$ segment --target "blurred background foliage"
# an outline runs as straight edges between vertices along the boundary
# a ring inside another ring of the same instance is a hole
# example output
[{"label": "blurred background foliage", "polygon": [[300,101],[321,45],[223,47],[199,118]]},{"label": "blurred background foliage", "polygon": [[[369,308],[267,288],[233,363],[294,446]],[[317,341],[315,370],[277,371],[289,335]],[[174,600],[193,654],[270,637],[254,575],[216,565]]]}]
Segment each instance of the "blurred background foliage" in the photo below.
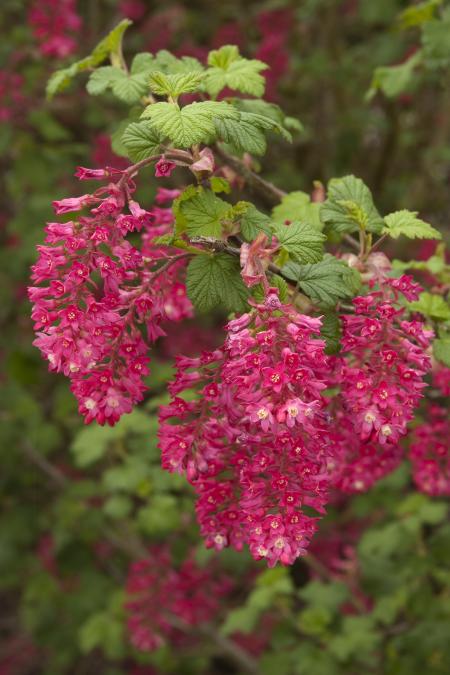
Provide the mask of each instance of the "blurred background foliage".
[{"label": "blurred background foliage", "polygon": [[[140,653],[130,645],[125,629],[124,585],[130,561],[146,555],[146,546],[168,544],[178,562],[194,547],[200,566],[211,558],[199,541],[189,486],[160,469],[155,411],[163,400],[174,354],[213,344],[219,336],[215,324],[185,324],[154,354],[150,394],[143,405],[113,428],[83,427],[65,379],[49,374],[34,347],[25,286],[45,221],[52,218],[51,200],[76,193],[75,166],[123,166],[125,159],[115,156],[109,140],[123,114],[119,103],[89,98],[79,83],[49,103],[45,99],[45,84],[51,72],[65,61],[43,54],[28,17],[33,2],[3,0],[0,9],[0,140],[1,158],[0,347],[4,365],[1,386],[0,653],[0,675],[207,673],[247,672],[229,650],[239,645],[251,655],[251,672],[308,675],[375,673],[381,675],[447,674],[450,662],[449,527],[446,504],[413,492],[407,467],[403,467],[367,494],[334,503],[308,558],[287,569],[266,570],[243,553],[222,552],[219,563],[233,577],[233,589],[214,621],[214,631],[177,646],[168,644],[151,654]],[[264,174],[286,190],[312,190],[314,182],[350,173],[363,177],[383,212],[408,207],[448,234],[450,163],[450,9],[437,0],[414,3],[397,0],[309,0],[212,3],[208,0],[81,0],[75,5],[84,25],[76,34],[77,56],[82,56],[124,15],[135,20],[125,45],[128,51],[166,49],[203,58],[209,49],[227,43],[239,44],[242,53],[269,62],[268,96],[304,125],[292,146],[274,145],[261,162]],[[428,257],[435,246],[400,243],[392,252],[397,258]],[[150,205],[154,187],[149,184],[147,201]]]}]

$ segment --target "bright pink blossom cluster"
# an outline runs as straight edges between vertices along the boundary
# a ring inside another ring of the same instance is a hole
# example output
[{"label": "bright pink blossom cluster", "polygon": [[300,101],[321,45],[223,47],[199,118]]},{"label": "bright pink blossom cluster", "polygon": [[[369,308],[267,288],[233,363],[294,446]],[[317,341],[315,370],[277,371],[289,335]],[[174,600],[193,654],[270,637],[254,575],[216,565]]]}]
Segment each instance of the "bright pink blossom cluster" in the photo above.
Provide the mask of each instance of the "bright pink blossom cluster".
[{"label": "bright pink blossom cluster", "polygon": [[368,296],[354,298],[355,314],[342,316],[344,328],[342,342],[344,353],[338,363],[340,370],[338,379],[341,387],[341,409],[336,412],[336,430],[341,436],[342,459],[337,466],[337,486],[347,492],[365,491],[376,481],[394,469],[403,457],[399,440],[407,431],[407,424],[412,418],[426,384],[423,379],[431,367],[431,360],[427,353],[433,334],[420,320],[407,321],[404,317],[405,309],[398,304],[399,292],[409,299],[416,298],[421,288],[407,275],[397,279],[384,279],[380,285],[380,290],[373,290]]},{"label": "bright pink blossom cluster", "polygon": [[77,43],[75,37],[82,25],[82,20],[76,10],[76,0],[34,0],[28,14],[28,21],[39,44],[39,49],[44,56],[55,58],[64,58],[73,54],[77,49]]},{"label": "bright pink blossom cluster", "polygon": [[[227,324],[227,335],[223,349],[203,354],[200,358],[177,358],[177,379],[168,387],[174,400],[160,412],[160,442],[163,465],[167,470],[186,474],[197,494],[197,515],[207,546],[219,549],[232,544],[238,551],[247,543],[254,559],[266,559],[270,567],[277,563],[290,564],[304,552],[327,500],[328,465],[334,453],[330,422],[322,392],[326,385],[321,376],[327,366],[324,341],[318,337],[322,320],[299,314],[291,305],[282,305],[276,292],[272,288],[263,304],[255,305],[252,311]],[[199,399],[186,401],[178,394],[192,388],[198,389]]]},{"label": "bright pink blossom cluster", "polygon": [[[145,211],[131,196],[136,186],[126,173],[113,170],[95,170],[80,168],[76,175],[81,179],[110,180],[116,173],[122,177],[116,182],[110,182],[93,193],[54,202],[55,213],[64,214],[88,208],[90,213],[66,222],[51,222],[46,225],[46,244],[38,247],[39,259],[32,269],[32,278],[36,285],[29,289],[37,338],[34,343],[48,361],[50,369],[70,377],[72,390],[79,402],[79,408],[87,423],[94,419],[101,424],[113,424],[142,399],[145,386],[143,379],[148,373],[148,346],[164,332],[161,324],[168,320],[177,321],[190,316],[192,310],[182,279],[186,263],[171,254],[170,248],[156,245],[153,239],[168,232],[173,222],[172,209],[155,206],[152,212]],[[158,191],[157,202],[162,203],[177,196],[179,192],[163,190]],[[131,244],[126,237],[131,234],[134,238],[141,233],[141,249]]]},{"label": "bright pink blossom cluster", "polygon": [[[410,449],[410,459],[412,464],[413,478],[417,486],[420,490],[433,496],[450,496],[450,420],[448,414],[448,406],[445,401],[440,400],[427,408],[424,421],[415,428],[412,433]],[[440,365],[434,370],[432,382],[440,398],[450,396],[450,368]]]},{"label": "bright pink blossom cluster", "polygon": [[8,122],[15,119],[18,114],[23,113],[27,99],[23,91],[24,79],[22,75],[3,68],[0,72],[0,123]]},{"label": "bright pink blossom cluster", "polygon": [[413,478],[419,490],[434,496],[450,496],[450,421],[447,408],[437,405],[431,405],[427,410],[427,420],[415,428],[412,434],[410,450],[410,458],[412,465]]},{"label": "bright pink blossom cluster", "polygon": [[176,567],[167,546],[156,546],[151,549],[147,558],[135,562],[130,566],[126,587],[126,598],[127,626],[132,644],[141,651],[153,651],[168,642],[174,647],[187,639],[192,640],[192,635],[185,635],[189,630],[211,620],[218,612],[221,600],[232,588],[231,580],[217,569],[213,563],[201,568],[195,561],[193,555],[189,556],[180,566]]}]

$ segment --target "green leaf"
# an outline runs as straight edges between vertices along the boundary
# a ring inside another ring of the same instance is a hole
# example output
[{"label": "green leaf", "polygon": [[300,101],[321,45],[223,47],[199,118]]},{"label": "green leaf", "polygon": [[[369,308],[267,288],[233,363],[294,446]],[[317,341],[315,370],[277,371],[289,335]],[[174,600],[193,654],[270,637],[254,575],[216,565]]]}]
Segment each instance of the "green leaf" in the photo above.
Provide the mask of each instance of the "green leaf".
[{"label": "green leaf", "polygon": [[247,301],[248,291],[242,280],[238,261],[224,253],[211,256],[203,255],[195,257],[190,261],[187,271],[187,291],[189,297],[199,312],[205,312],[222,307],[229,311],[242,312],[248,309]]},{"label": "green leaf", "polygon": [[384,226],[383,220],[374,205],[371,193],[369,189],[362,180],[351,175],[331,180],[328,185],[328,199],[322,205],[320,211],[321,219],[334,231],[341,233],[358,231],[363,226],[367,231],[379,234]]},{"label": "green leaf", "polygon": [[229,182],[224,178],[217,176],[212,176],[209,181],[211,189],[215,193],[219,193],[223,192],[227,194],[231,193],[231,186]]},{"label": "green leaf", "polygon": [[393,623],[401,610],[405,608],[409,593],[407,587],[401,587],[393,593],[387,596],[383,596],[377,600],[372,611],[372,617],[377,621],[385,625],[389,625]]},{"label": "green leaf", "polygon": [[102,480],[103,485],[106,490],[111,493],[122,492],[127,492],[134,495],[139,495],[143,484],[148,480],[150,469],[149,464],[136,457],[125,457],[124,462],[114,466],[103,473]]},{"label": "green leaf", "polygon": [[111,66],[106,66],[97,69],[91,74],[86,86],[88,93],[92,95],[99,95],[105,92],[107,89],[111,87],[115,80],[120,80],[124,74],[121,69]]},{"label": "green leaf", "polygon": [[383,234],[387,234],[392,238],[396,239],[401,235],[411,238],[430,239],[441,239],[442,236],[440,232],[421,219],[417,218],[417,213],[404,209],[385,216],[384,221],[386,224],[382,231]]},{"label": "green leaf", "polygon": [[197,58],[185,56],[179,59],[166,50],[161,50],[155,55],[153,66],[154,64],[153,70],[158,70],[168,74],[173,74],[191,72],[193,71],[202,72],[204,68]]},{"label": "green leaf", "polygon": [[325,608],[333,612],[337,611],[342,604],[349,598],[349,590],[345,584],[341,582],[333,582],[327,583],[320,581],[311,581],[299,591],[299,597],[311,605],[315,607]]},{"label": "green leaf", "polygon": [[122,141],[123,134],[131,122],[129,118],[121,121],[115,130],[111,134],[111,148],[115,154],[124,157],[128,157],[128,152],[125,146]]},{"label": "green leaf", "polygon": [[406,29],[412,27],[421,25],[433,19],[436,9],[441,5],[443,0],[424,0],[424,1],[407,8],[401,12],[397,18],[397,22],[400,29]]},{"label": "green leaf", "polygon": [[150,75],[149,82],[150,90],[155,93],[162,96],[169,96],[177,99],[182,93],[190,93],[198,91],[200,85],[204,76],[202,72],[196,71],[174,74],[166,74],[160,71],[155,71]]},{"label": "green leaf", "polygon": [[264,95],[265,83],[265,78],[259,73],[268,67],[264,62],[255,59],[249,60],[240,56],[237,47],[229,45],[225,45],[218,50],[211,51],[208,57],[208,64],[210,67],[206,70],[205,83],[205,89],[212,97],[216,97],[225,87],[258,97]]},{"label": "green leaf", "polygon": [[237,98],[233,101],[233,105],[239,109],[240,111],[257,114],[271,119],[281,125],[283,125],[285,120],[285,116],[281,108],[276,104],[268,102],[262,99],[257,99],[253,98],[249,99]]},{"label": "green leaf", "polygon": [[219,119],[215,120],[215,126],[218,138],[231,146],[234,154],[241,154],[245,152],[255,155],[265,155],[267,145],[265,135],[261,128],[245,118],[243,112],[238,119]]},{"label": "green leaf", "polygon": [[103,506],[103,510],[105,514],[111,518],[116,519],[120,519],[124,518],[128,516],[132,510],[133,505],[131,499],[125,495],[117,494],[108,498],[105,502]]},{"label": "green leaf", "polygon": [[320,218],[320,203],[311,202],[310,196],[306,193],[301,191],[295,191],[285,195],[282,199],[280,204],[274,207],[272,214],[274,220],[284,223],[285,221],[300,220],[312,225],[318,230],[323,230],[323,224]]},{"label": "green leaf", "polygon": [[241,58],[238,47],[234,45],[223,45],[220,49],[211,51],[208,56],[208,60],[207,61],[209,66],[220,68],[225,70],[234,62]]},{"label": "green leaf", "polygon": [[190,236],[202,236],[207,237],[220,238],[222,234],[222,220],[231,210],[230,204],[217,197],[211,190],[203,190],[180,204],[180,211],[186,222],[186,230]]},{"label": "green leaf", "polygon": [[259,211],[254,205],[249,203],[245,212],[242,216],[240,222],[241,233],[244,239],[248,242],[252,242],[261,231],[262,231],[269,235],[271,234],[270,219],[267,215]]},{"label": "green leaf", "polygon": [[230,119],[216,120],[215,124],[218,137],[230,146],[232,154],[242,155],[245,151],[255,155],[263,155],[266,150],[267,144],[265,132],[272,131],[279,134],[286,140],[292,142],[292,136],[281,124],[272,118],[260,114],[248,112],[240,112],[238,119]]},{"label": "green leaf", "polygon": [[437,360],[445,365],[450,368],[450,336],[449,338],[435,339],[433,343],[433,354],[436,359]]},{"label": "green leaf", "polygon": [[425,23],[422,29],[422,42],[424,57],[427,65],[432,68],[447,67],[450,63],[450,42],[449,38],[450,32],[450,8],[447,7],[440,19],[432,20]]},{"label": "green leaf", "polygon": [[206,101],[191,104],[181,108],[177,104],[165,102],[158,102],[147,107],[142,115],[143,119],[148,117],[159,132],[170,139],[176,147],[188,147],[201,142],[208,141],[216,136],[215,119],[234,118],[239,117],[239,112],[227,103],[221,102]]},{"label": "green leaf", "polygon": [[146,52],[135,54],[132,62],[130,71],[132,75],[141,74],[150,74],[155,68],[155,60],[152,54]]},{"label": "green leaf", "polygon": [[111,65],[95,70],[91,75],[87,85],[88,92],[92,95],[98,95],[110,88],[115,96],[127,104],[131,105],[140,101],[141,97],[147,93],[149,88],[147,81],[148,76],[144,73],[139,73],[135,75],[129,75],[124,71]]},{"label": "green leaf", "polygon": [[315,606],[313,607],[309,607],[300,612],[298,619],[298,625],[302,633],[309,636],[324,636],[327,632],[328,627],[331,623],[333,619],[333,614],[327,607],[319,606]]},{"label": "green leaf", "polygon": [[288,252],[291,258],[302,263],[312,263],[319,262],[323,256],[323,243],[326,237],[315,228],[308,224],[294,221],[287,225],[273,223],[272,227],[275,235],[284,250]]},{"label": "green leaf", "polygon": [[442,296],[433,294],[426,292],[420,293],[419,300],[408,303],[410,310],[419,312],[426,317],[437,321],[450,319],[450,306],[444,299]]},{"label": "green leaf", "polygon": [[289,261],[282,269],[283,275],[297,282],[302,291],[311,298],[311,300],[325,307],[333,307],[341,299],[353,297],[356,291],[355,287],[354,272],[346,263],[330,255],[326,255],[323,260],[315,264],[301,265]]},{"label": "green leaf", "polygon": [[[285,596],[289,596],[292,592],[292,583],[285,569],[279,568],[276,570],[266,570],[259,575],[254,588],[249,595],[244,606],[229,611],[223,624],[220,629],[220,632],[225,635],[230,635],[238,631],[247,634],[251,633],[254,629],[260,616],[267,610],[272,607],[279,598]],[[272,572],[278,572],[280,570],[282,573],[269,574]]]},{"label": "green leaf", "polygon": [[149,89],[146,74],[128,75],[124,72],[122,77],[113,81],[112,86],[112,92],[118,99],[129,105],[139,103],[141,98],[147,94]]},{"label": "green leaf", "polygon": [[133,22],[127,19],[123,19],[108,35],[99,42],[90,55],[74,63],[69,67],[59,70],[52,74],[48,82],[46,90],[49,100],[57,93],[67,88],[75,76],[84,71],[94,68],[102,63],[108,56],[112,58],[120,52],[124,32]]},{"label": "green leaf", "polygon": [[146,121],[136,123],[132,123],[127,126],[121,140],[127,151],[130,158],[133,162],[138,162],[158,153],[160,149],[160,145],[162,141],[161,137],[157,131],[150,122]]},{"label": "green leaf", "polygon": [[180,505],[176,497],[170,494],[158,494],[153,496],[150,503],[140,509],[137,516],[137,522],[140,529],[144,534],[153,536],[162,534],[166,536],[169,531],[179,528],[182,515],[180,511]]},{"label": "green leaf", "polygon": [[342,632],[331,639],[329,643],[329,650],[341,661],[345,661],[353,656],[357,657],[362,655],[366,660],[381,642],[381,635],[375,630],[372,617],[360,615],[356,617],[348,616],[343,619],[342,628]]},{"label": "green leaf", "polygon": [[110,611],[94,613],[81,627],[79,631],[79,643],[82,653],[88,653],[97,647],[101,647],[107,657],[111,659],[119,659],[123,658],[125,654],[123,621],[119,618],[114,616]]},{"label": "green leaf", "polygon": [[148,433],[149,417],[137,409],[128,415],[122,417],[118,423],[113,427],[103,427],[93,425],[82,429],[77,435],[72,443],[71,450],[75,457],[75,462],[78,467],[86,467],[102,458],[107,451],[110,444],[115,441],[119,441],[125,438],[128,434],[135,433]]},{"label": "green leaf", "polygon": [[422,55],[421,51],[417,51],[408,59],[402,64],[390,66],[382,66],[375,69],[370,88],[365,96],[368,101],[375,95],[377,91],[382,91],[385,96],[389,98],[394,98],[408,90],[414,79],[414,74],[415,70],[420,64],[422,59]]},{"label": "green leaf", "polygon": [[339,352],[341,345],[340,346],[341,332],[341,325],[339,317],[337,313],[328,311],[322,318],[321,335],[326,341],[326,348],[325,350],[327,354],[335,354]]}]

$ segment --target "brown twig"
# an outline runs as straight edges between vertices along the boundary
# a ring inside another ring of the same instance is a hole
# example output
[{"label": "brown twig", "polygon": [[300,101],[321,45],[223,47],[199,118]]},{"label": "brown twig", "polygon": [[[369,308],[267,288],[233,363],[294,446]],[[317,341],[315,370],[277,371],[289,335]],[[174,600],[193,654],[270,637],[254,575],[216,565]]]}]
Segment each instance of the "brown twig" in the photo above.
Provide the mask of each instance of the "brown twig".
[{"label": "brown twig", "polygon": [[132,165],[125,170],[117,184],[119,188],[122,188],[126,182],[128,180],[138,173],[141,169],[158,160],[162,157],[181,161],[189,165],[194,161],[190,153],[186,151],[173,149],[167,149],[169,150],[164,150],[160,153],[148,157]]},{"label": "brown twig", "polygon": [[221,148],[216,145],[215,151],[221,158],[224,162],[230,166],[246,180],[250,188],[256,191],[262,197],[264,201],[272,206],[276,205],[287,193],[277,187],[272,183],[262,178],[250,169],[240,160],[227,153]]}]

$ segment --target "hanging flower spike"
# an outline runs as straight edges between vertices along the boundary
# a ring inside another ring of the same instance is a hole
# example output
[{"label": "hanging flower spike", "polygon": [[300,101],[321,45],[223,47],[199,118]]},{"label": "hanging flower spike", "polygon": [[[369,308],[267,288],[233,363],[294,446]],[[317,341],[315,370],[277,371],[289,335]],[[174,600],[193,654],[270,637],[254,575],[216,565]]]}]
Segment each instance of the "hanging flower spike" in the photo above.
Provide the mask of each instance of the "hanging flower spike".
[{"label": "hanging flower spike", "polygon": [[[172,403],[161,410],[159,435],[164,469],[186,474],[197,494],[197,515],[207,546],[219,549],[230,545],[240,551],[246,543],[255,559],[265,559],[270,567],[277,563],[290,564],[300,555],[304,555],[320,514],[324,513],[329,479],[327,465],[334,454],[332,434],[326,409],[327,401],[319,394],[325,385],[320,375],[327,366],[324,341],[318,338],[322,321],[298,314],[292,307],[281,303],[275,290],[271,288],[264,304],[256,304],[251,312],[229,322],[223,349],[204,354],[198,359],[179,358],[177,377],[170,390],[173,397]],[[195,401],[186,402],[178,395],[194,386],[200,397]],[[303,505],[313,508],[319,514],[315,517],[303,512]]]}]

